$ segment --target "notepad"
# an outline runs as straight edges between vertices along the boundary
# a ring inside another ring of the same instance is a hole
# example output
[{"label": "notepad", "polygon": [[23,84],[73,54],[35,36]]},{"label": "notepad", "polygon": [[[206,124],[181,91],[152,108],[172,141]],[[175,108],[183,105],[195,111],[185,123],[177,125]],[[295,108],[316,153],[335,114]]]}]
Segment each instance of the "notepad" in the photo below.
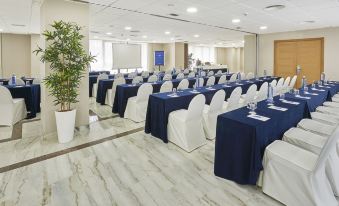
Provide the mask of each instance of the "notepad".
[{"label": "notepad", "polygon": [[173,97],[180,97],[176,94],[170,94],[166,96]]},{"label": "notepad", "polygon": [[268,107],[270,109],[281,111],[286,111],[289,109],[285,108],[276,106],[273,105]]},{"label": "notepad", "polygon": [[301,103],[292,101],[284,100],[280,100],[284,103],[295,105],[299,105]]},{"label": "notepad", "polygon": [[233,86],[227,85],[223,85],[223,87],[231,87]]},{"label": "notepad", "polygon": [[242,85],[244,84],[238,83],[235,84],[238,85]]},{"label": "notepad", "polygon": [[295,97],[305,99],[312,99],[309,97],[301,96],[299,95],[295,95]]},{"label": "notepad", "polygon": [[310,90],[317,91],[324,91],[326,90],[313,88]]},{"label": "notepad", "polygon": [[197,94],[201,93],[198,91],[190,91],[190,93]]},{"label": "notepad", "polygon": [[217,89],[211,88],[206,88],[207,90],[211,90],[212,91]]},{"label": "notepad", "polygon": [[270,119],[270,118],[263,116],[255,114],[251,114],[246,117],[248,117],[254,119],[256,119],[262,121],[266,121]]},{"label": "notepad", "polygon": [[304,92],[304,94],[312,95],[317,96],[319,94],[316,93]]}]

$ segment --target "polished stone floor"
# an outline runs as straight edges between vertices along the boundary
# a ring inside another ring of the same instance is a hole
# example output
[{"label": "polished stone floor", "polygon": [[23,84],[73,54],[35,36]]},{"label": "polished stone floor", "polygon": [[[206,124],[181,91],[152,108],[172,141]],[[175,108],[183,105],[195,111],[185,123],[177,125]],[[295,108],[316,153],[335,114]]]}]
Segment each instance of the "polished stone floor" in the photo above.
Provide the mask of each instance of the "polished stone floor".
[{"label": "polished stone floor", "polygon": [[[214,142],[210,141],[204,146],[190,153],[184,151],[172,144],[165,144],[161,141],[143,132],[144,123],[135,123],[118,117],[110,112],[112,108],[105,106],[100,106],[91,101],[90,108],[90,118],[91,122],[89,132],[76,131],[76,138],[70,143],[61,145],[57,143],[57,137],[45,139],[40,132],[41,124],[39,120],[22,123],[21,134],[16,134],[17,139],[0,143],[0,205],[124,205],[159,205],[163,206],[170,205],[206,205],[239,206],[243,205],[252,206],[276,206],[281,204],[264,194],[259,187],[251,186],[242,186],[217,177],[213,173],[214,149]],[[1,127],[0,135],[9,133],[10,129]],[[15,133],[21,133],[19,128]]]}]

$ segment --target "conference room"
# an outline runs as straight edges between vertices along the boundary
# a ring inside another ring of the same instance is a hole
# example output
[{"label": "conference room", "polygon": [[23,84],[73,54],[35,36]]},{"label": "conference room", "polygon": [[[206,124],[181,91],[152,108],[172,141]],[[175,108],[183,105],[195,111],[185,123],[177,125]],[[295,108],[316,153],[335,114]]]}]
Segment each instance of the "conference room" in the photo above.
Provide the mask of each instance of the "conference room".
[{"label": "conference room", "polygon": [[0,0],[0,166],[1,188],[0,205],[171,205],[322,206],[339,206],[339,57],[339,0],[263,0],[209,0],[15,0]]}]

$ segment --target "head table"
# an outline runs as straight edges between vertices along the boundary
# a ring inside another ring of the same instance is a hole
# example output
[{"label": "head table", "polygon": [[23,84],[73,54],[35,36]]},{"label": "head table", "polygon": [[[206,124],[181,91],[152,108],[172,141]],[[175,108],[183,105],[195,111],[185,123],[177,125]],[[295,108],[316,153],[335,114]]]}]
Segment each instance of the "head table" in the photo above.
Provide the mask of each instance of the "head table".
[{"label": "head table", "polygon": [[322,87],[316,87],[317,90],[312,90],[309,86],[309,94],[300,89],[300,97],[293,94],[286,93],[285,98],[288,102],[281,100],[277,97],[274,98],[274,105],[288,110],[282,111],[270,108],[265,100],[258,103],[258,107],[255,112],[259,115],[270,118],[266,121],[264,121],[248,117],[249,111],[246,107],[241,108],[218,116],[215,147],[215,151],[214,172],[216,176],[231,180],[241,184],[256,184],[262,167],[262,160],[265,149],[273,141],[282,139],[283,134],[289,129],[296,126],[299,121],[304,118],[310,118],[310,112],[314,111],[316,107],[322,105],[324,101],[331,100],[331,90],[336,92],[339,91],[337,85]]},{"label": "head table", "polygon": [[[171,93],[163,93],[155,94],[151,95],[149,99],[147,113],[146,117],[145,132],[150,133],[155,137],[160,138],[163,142],[168,143],[167,134],[167,126],[169,113],[176,110],[183,109],[187,109],[191,100],[199,93],[193,93],[191,88],[182,92],[178,92],[178,97],[173,97],[167,96]],[[230,95],[233,90],[237,87],[242,87],[243,93],[245,93],[252,84],[257,84],[258,88],[265,82],[271,82],[278,77],[269,77],[267,78],[261,78],[258,80],[244,80],[239,83],[229,83],[226,88],[225,85],[218,84],[211,87],[211,89],[206,87],[198,88],[197,91],[202,94],[206,97],[206,104],[209,104],[214,95],[218,90],[223,89],[226,93],[226,100]]]}]

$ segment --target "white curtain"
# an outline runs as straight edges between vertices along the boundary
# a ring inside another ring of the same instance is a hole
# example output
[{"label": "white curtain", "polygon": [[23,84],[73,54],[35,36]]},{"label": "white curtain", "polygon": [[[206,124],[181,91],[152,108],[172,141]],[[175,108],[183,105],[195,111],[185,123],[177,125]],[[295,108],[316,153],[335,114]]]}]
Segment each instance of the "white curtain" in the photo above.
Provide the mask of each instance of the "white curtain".
[{"label": "white curtain", "polygon": [[213,47],[209,47],[199,46],[189,45],[189,46],[188,50],[190,51],[188,52],[193,54],[192,58],[196,60],[198,59],[202,61],[200,62],[206,62],[215,63],[215,48]]}]

